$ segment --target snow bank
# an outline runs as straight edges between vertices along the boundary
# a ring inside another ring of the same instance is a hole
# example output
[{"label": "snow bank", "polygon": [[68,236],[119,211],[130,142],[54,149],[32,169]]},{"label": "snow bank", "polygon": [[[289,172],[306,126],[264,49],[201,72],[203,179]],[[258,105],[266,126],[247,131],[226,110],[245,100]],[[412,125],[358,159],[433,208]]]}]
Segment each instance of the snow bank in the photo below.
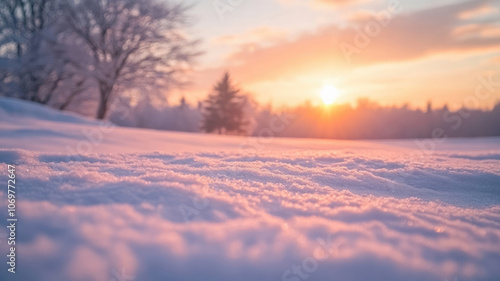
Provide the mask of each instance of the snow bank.
[{"label": "snow bank", "polygon": [[[423,153],[417,142],[409,141],[363,142],[225,137],[119,128],[108,128],[99,123],[53,122],[40,115],[41,121],[26,116],[16,124],[10,115],[0,123],[0,164],[17,164],[18,216],[19,264],[15,276],[0,269],[0,280],[249,280],[455,280],[498,280],[500,255],[500,140],[496,138],[468,140],[448,140]],[[6,191],[0,189],[0,210],[6,210]],[[89,142],[90,151],[79,151],[78,144]],[[6,249],[5,239],[1,238],[0,247],[3,257]],[[40,138],[36,136],[36,129],[46,133]],[[0,180],[6,183],[6,173],[2,173]]]},{"label": "snow bank", "polygon": [[96,121],[65,111],[58,111],[36,103],[28,102],[17,99],[1,97],[0,100],[0,120],[8,121],[13,121],[17,119],[42,120],[78,124],[95,124]]}]

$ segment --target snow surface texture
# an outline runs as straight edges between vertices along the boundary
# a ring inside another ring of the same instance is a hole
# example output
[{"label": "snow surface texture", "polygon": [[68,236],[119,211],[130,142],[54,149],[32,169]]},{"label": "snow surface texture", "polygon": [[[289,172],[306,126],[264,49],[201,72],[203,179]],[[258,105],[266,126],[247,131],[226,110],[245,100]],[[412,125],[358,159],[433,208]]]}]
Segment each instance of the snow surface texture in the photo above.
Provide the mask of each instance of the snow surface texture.
[{"label": "snow surface texture", "polygon": [[[18,218],[18,265],[16,275],[8,273],[5,263],[0,272],[0,280],[218,280],[260,281],[275,280],[500,280],[500,139],[494,138],[432,142],[401,141],[363,142],[225,137],[120,128],[8,99],[0,99],[0,144],[1,182],[7,182],[6,164],[17,164]],[[0,211],[6,214],[6,187],[0,189]],[[5,262],[6,240],[0,237],[0,250]],[[2,226],[0,236],[6,232]]]}]

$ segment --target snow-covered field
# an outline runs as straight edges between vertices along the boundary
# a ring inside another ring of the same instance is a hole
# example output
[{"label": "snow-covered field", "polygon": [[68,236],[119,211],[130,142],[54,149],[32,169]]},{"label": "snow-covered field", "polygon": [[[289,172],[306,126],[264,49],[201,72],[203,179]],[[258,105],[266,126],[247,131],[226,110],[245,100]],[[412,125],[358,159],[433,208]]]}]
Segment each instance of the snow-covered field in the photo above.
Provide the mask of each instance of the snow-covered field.
[{"label": "snow-covered field", "polygon": [[[390,141],[343,141],[327,140],[229,137],[121,128],[9,99],[0,99],[0,205],[1,220],[0,249],[2,256],[0,280],[136,280],[237,281],[362,280],[500,280],[500,138]],[[7,273],[6,256],[7,164],[15,164],[18,203],[17,258],[16,274]]]}]

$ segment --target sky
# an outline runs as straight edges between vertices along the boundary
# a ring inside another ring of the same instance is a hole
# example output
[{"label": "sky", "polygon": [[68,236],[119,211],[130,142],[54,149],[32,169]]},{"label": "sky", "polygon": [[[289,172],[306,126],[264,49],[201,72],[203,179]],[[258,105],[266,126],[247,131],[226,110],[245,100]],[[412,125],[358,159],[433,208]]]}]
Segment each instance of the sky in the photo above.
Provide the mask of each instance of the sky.
[{"label": "sky", "polygon": [[292,106],[309,101],[316,105],[321,103],[320,92],[326,86],[333,87],[339,92],[335,103],[355,103],[360,98],[368,98],[384,105],[401,105],[406,103],[414,107],[424,107],[429,100],[436,108],[446,104],[455,109],[463,105],[469,107],[490,108],[500,100],[500,1],[477,0],[471,1],[379,0],[190,0],[185,2],[194,6],[190,11],[193,24],[190,34],[203,40],[200,46],[204,53],[198,60],[189,86],[175,93],[172,98],[177,99],[184,95],[190,103],[202,100],[225,71],[229,71],[241,89],[262,104],[270,103],[274,106]]}]

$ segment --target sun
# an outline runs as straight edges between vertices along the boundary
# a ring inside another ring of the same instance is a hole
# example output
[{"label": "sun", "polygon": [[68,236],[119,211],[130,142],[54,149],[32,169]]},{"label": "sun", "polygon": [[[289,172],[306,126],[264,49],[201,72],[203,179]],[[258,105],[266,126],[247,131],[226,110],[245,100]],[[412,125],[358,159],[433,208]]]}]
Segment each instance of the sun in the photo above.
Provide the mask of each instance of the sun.
[{"label": "sun", "polygon": [[339,92],[336,88],[331,85],[325,85],[322,89],[320,95],[322,100],[325,105],[330,105],[334,103],[338,97],[339,96]]}]

